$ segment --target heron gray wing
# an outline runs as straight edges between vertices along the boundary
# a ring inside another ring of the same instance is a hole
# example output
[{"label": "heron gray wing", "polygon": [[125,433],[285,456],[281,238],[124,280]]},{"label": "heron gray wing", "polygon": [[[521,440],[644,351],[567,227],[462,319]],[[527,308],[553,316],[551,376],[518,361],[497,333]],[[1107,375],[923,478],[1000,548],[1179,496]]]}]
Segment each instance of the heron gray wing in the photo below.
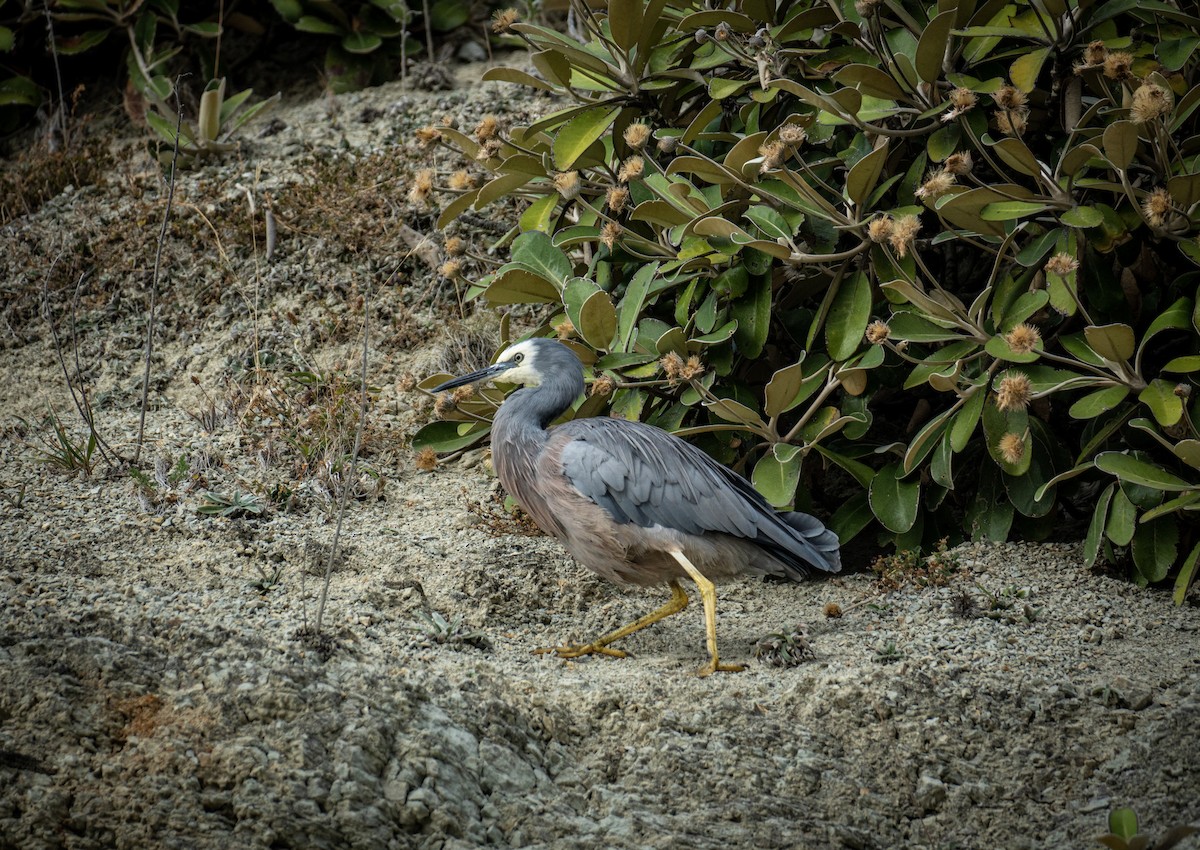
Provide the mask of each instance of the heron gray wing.
[{"label": "heron gray wing", "polygon": [[821,569],[837,570],[836,560],[829,555],[831,535],[818,520],[808,517],[793,524],[780,516],[748,482],[695,447],[659,429],[638,423],[614,419],[584,419],[571,421],[553,430],[570,436],[561,453],[562,472],[579,492],[607,511],[617,521],[647,527],[658,525],[690,534],[721,533],[757,542],[799,569],[798,560]]}]

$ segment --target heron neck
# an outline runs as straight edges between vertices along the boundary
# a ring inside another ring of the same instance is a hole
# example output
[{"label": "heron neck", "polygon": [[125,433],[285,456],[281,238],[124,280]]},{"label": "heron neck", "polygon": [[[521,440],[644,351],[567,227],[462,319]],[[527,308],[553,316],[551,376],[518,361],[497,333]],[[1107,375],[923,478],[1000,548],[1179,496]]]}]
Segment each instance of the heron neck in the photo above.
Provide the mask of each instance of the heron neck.
[{"label": "heron neck", "polygon": [[573,376],[556,376],[554,380],[546,382],[534,387],[527,387],[517,390],[507,398],[494,418],[494,427],[496,431],[512,434],[519,431],[532,432],[543,432],[550,423],[568,409],[585,387],[581,374]]}]

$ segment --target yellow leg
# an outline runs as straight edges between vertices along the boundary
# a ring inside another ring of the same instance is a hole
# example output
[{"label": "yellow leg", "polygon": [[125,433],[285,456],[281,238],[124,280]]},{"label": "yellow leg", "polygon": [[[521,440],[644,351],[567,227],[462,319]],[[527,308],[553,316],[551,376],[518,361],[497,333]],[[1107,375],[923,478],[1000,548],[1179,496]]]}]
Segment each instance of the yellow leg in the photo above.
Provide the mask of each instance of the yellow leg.
[{"label": "yellow leg", "polygon": [[711,658],[709,663],[700,668],[696,673],[703,678],[715,672],[740,672],[746,669],[744,665],[728,664],[720,664],[716,640],[716,594],[714,584],[703,575],[687,558],[681,551],[672,551],[672,556],[676,559],[698,587],[703,603],[708,647]]},{"label": "yellow leg", "polygon": [[589,644],[572,646],[551,647],[534,650],[535,654],[555,653],[558,657],[569,659],[591,654],[602,654],[614,657],[626,657],[627,653],[621,650],[610,648],[608,645],[685,609],[688,604],[688,595],[677,582],[672,581],[670,585],[672,597],[665,605],[631,623],[596,640]]}]

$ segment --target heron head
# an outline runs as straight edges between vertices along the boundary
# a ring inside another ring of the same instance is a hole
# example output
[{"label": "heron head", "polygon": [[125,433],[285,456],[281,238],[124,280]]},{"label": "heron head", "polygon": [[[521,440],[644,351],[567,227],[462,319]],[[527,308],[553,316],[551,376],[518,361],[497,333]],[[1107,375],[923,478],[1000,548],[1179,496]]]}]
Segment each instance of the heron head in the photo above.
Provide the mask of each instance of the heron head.
[{"label": "heron head", "polygon": [[533,338],[509,346],[492,365],[446,382],[434,388],[434,393],[489,379],[496,379],[508,383],[529,386],[538,386],[550,375],[569,370],[579,373],[581,363],[574,353],[566,346],[553,339]]}]

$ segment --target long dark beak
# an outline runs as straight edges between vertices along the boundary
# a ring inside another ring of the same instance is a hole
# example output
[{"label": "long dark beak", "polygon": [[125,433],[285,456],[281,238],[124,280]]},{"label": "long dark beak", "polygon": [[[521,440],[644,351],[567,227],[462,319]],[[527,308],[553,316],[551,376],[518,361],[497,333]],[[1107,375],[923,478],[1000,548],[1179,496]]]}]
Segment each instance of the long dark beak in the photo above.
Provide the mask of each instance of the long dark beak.
[{"label": "long dark beak", "polygon": [[440,392],[461,386],[487,380],[502,374],[513,367],[515,363],[508,361],[496,363],[466,375],[449,380],[433,388],[432,392]]}]

